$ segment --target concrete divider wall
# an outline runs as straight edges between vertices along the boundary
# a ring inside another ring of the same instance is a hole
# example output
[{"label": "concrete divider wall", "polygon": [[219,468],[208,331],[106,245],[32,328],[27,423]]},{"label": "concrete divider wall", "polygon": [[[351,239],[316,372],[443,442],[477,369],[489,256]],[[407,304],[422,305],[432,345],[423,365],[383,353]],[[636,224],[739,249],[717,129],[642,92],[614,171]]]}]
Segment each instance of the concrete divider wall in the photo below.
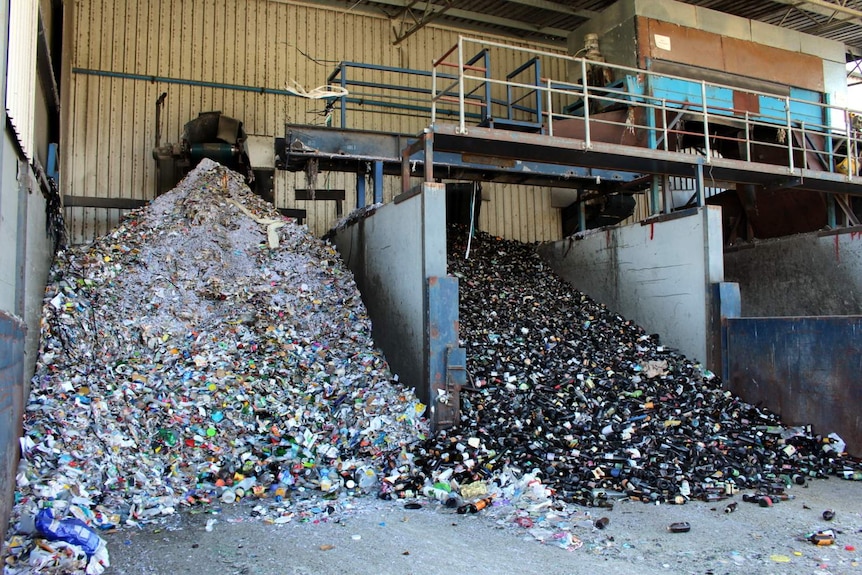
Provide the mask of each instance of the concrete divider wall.
[{"label": "concrete divider wall", "polygon": [[382,206],[369,216],[336,232],[333,241],[345,263],[353,273],[372,322],[374,342],[383,350],[391,367],[405,385],[415,388],[420,399],[428,404],[429,398],[426,345],[427,306],[426,289],[427,278],[446,276],[446,262],[445,187],[441,184],[425,183],[421,192]]},{"label": "concrete divider wall", "polygon": [[[35,178],[31,167],[19,157],[7,130],[0,138],[0,255],[0,460],[3,466],[0,472],[0,540],[4,537],[13,502],[12,494],[14,489],[23,410],[30,390],[29,382],[34,372],[39,345],[43,298],[54,251],[53,239],[46,229],[46,199]],[[4,22],[0,8],[0,22]]]},{"label": "concrete divider wall", "polygon": [[721,218],[720,207],[709,206],[657,218],[645,223],[593,231],[577,239],[571,238],[540,247],[540,253],[559,274],[576,288],[614,311],[644,327],[650,333],[659,333],[663,344],[679,350],[689,358],[703,363],[711,370],[720,372],[721,356],[712,343],[714,337],[711,284],[723,281]]},{"label": "concrete divider wall", "polygon": [[0,310],[0,461],[3,471],[0,475],[0,515],[4,533],[14,500],[13,494],[15,489],[18,458],[18,443],[22,429],[22,417],[26,400],[25,372],[29,369],[25,365],[25,324],[17,317]]},{"label": "concrete divider wall", "polygon": [[725,280],[739,283],[742,300],[742,317],[765,317],[855,315],[862,314],[862,233],[851,228],[829,232],[817,232],[767,240],[727,249],[724,260]]}]

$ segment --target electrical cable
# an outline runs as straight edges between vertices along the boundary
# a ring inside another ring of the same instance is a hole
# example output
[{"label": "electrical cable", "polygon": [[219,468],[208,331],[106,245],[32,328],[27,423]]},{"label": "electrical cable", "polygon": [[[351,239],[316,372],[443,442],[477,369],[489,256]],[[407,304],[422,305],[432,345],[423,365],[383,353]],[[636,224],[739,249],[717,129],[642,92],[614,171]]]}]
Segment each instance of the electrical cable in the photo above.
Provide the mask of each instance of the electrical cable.
[{"label": "electrical cable", "polygon": [[307,92],[304,87],[292,79],[293,87],[287,86],[285,90],[295,95],[309,99],[337,98],[346,96],[349,93],[347,89],[336,85],[328,85],[320,86]]}]

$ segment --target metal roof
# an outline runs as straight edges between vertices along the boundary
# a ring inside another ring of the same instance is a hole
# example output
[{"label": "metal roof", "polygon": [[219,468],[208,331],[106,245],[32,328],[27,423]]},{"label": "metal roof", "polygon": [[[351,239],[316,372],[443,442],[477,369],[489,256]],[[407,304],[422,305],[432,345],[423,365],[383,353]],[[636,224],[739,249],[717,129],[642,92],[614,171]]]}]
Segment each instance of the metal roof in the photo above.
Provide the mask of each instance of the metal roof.
[{"label": "metal roof", "polygon": [[[373,11],[384,14],[392,20],[396,43],[407,39],[413,31],[433,22],[472,30],[488,32],[528,41],[564,45],[569,33],[612,4],[617,0],[385,0],[323,0],[329,4],[338,4],[354,10]],[[680,0],[687,3],[845,43],[849,53],[862,58],[862,0]]]}]

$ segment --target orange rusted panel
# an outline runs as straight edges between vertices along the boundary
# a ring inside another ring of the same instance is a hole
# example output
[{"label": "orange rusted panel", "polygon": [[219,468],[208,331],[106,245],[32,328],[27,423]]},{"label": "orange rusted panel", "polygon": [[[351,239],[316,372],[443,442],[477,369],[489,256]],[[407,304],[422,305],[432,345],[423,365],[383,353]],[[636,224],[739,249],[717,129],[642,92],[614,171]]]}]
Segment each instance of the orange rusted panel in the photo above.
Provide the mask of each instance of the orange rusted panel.
[{"label": "orange rusted panel", "polygon": [[749,92],[735,90],[733,93],[733,107],[737,114],[748,112],[754,115],[759,115],[760,111],[760,101],[757,95]]},{"label": "orange rusted panel", "polygon": [[[666,60],[716,70],[725,70],[722,48],[721,36],[696,29],[656,20],[642,18],[643,23],[639,22],[639,44],[641,48],[648,48],[645,56],[655,60]],[[642,37],[645,30],[647,37]]]},{"label": "orange rusted panel", "polygon": [[637,23],[639,60],[640,66],[645,67],[647,59],[665,61],[689,65],[708,70],[714,70],[788,86],[794,86],[820,92],[824,91],[823,61],[818,57],[764,45],[749,41],[726,37],[713,33],[647,18],[639,18]]},{"label": "orange rusted panel", "polygon": [[760,79],[786,85],[794,86],[820,92],[824,92],[823,64],[821,59],[814,56],[767,46],[733,38],[722,38],[723,56],[727,72]]}]

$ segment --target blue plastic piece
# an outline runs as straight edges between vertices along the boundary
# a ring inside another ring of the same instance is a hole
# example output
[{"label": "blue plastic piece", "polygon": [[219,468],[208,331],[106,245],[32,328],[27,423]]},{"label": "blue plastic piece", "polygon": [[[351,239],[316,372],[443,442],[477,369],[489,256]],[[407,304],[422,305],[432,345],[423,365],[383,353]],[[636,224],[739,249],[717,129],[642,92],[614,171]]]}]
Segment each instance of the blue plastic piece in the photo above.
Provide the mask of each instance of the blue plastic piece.
[{"label": "blue plastic piece", "polygon": [[94,530],[81,520],[74,518],[68,518],[60,520],[55,519],[51,508],[39,510],[35,520],[36,528],[40,534],[50,541],[63,541],[81,547],[90,558],[94,555],[102,542],[102,540]]},{"label": "blue plastic piece", "polygon": [[48,145],[47,176],[53,180],[57,181],[59,177],[58,164],[58,143],[51,143]]}]

